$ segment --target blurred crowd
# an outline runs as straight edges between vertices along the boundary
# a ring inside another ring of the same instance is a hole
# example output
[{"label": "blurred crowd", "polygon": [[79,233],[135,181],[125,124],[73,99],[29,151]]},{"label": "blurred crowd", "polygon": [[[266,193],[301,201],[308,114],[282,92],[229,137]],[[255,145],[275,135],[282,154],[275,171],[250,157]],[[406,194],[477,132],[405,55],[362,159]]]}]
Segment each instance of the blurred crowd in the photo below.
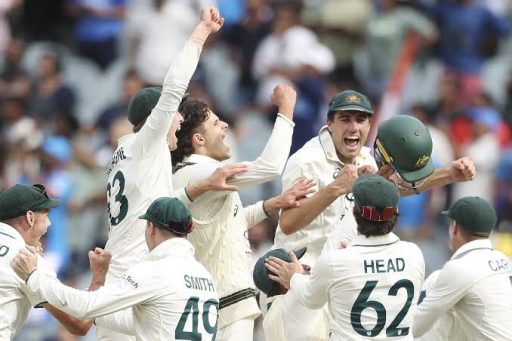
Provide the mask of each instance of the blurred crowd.
[{"label": "blurred crowd", "polygon": [[[446,165],[456,158],[466,155],[474,160],[478,173],[476,180],[400,200],[399,233],[406,239],[430,242],[436,253],[446,254],[446,243],[435,238],[439,210],[465,195],[478,195],[494,203],[498,213],[501,236],[512,233],[512,46],[512,6],[509,0],[188,0],[0,0],[0,178],[0,189],[19,183],[43,183],[51,195],[61,198],[64,204],[51,212],[52,225],[45,239],[45,254],[63,279],[76,282],[88,268],[86,251],[95,246],[104,246],[107,234],[105,182],[106,169],[119,137],[132,132],[125,113],[131,96],[145,85],[160,85],[169,64],[197,23],[199,10],[203,5],[216,4],[226,20],[225,27],[206,47],[189,90],[193,96],[206,100],[220,117],[230,124],[235,161],[254,160],[263,148],[276,113],[268,98],[274,85],[283,82],[293,84],[298,91],[292,153],[315,135],[326,120],[326,102],[337,92],[351,87],[369,95],[377,112],[405,40],[411,33],[420,39],[419,49],[404,84],[399,113],[414,115],[427,125],[434,141],[433,158],[438,166]],[[276,223],[275,217],[250,230],[249,236],[256,259],[271,246]],[[246,204],[267,198],[281,190],[278,181],[241,194]],[[510,240],[497,238],[497,242],[505,252],[512,253]],[[48,340],[66,338],[49,336]]]}]

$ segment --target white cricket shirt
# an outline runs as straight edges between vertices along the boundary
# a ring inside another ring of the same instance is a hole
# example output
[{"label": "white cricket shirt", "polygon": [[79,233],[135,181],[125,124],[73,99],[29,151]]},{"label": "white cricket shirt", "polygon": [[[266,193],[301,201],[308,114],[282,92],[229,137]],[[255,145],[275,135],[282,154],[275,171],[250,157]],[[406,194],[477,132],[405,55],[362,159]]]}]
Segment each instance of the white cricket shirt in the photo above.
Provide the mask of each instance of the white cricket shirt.
[{"label": "white cricket shirt", "polygon": [[470,241],[459,248],[441,270],[435,282],[427,292],[423,302],[419,304],[414,323],[414,336],[421,336],[431,328],[437,320],[453,307],[456,316],[454,329],[456,334],[463,333],[465,340],[512,340],[512,262],[502,253],[493,249],[490,239]]},{"label": "white cricket shirt", "polygon": [[[351,193],[341,196],[330,205],[309,224],[298,231],[289,235],[284,234],[279,225],[277,228],[274,241],[274,248],[282,248],[286,250],[295,250],[307,246],[307,251],[302,259],[303,263],[312,266],[320,255],[328,236],[335,230],[339,238],[351,240],[357,235],[357,225],[353,216],[353,197]],[[318,136],[313,138],[294,154],[290,157],[282,176],[282,191],[291,187],[298,177],[302,177],[315,180],[317,190],[325,187],[333,181],[345,164],[339,160],[331,135],[325,125],[320,131]],[[357,167],[368,165],[377,167],[368,147],[363,147],[354,162]],[[312,193],[307,196],[315,195]]]},{"label": "white cricket shirt", "polygon": [[188,203],[183,190],[173,195],[171,155],[167,140],[167,136],[174,117],[190,80],[196,68],[200,56],[201,48],[195,43],[187,42],[184,48],[178,55],[169,69],[164,81],[161,97],[140,131],[120,138],[118,147],[114,153],[108,172],[107,193],[110,227],[106,249],[111,251],[112,255],[107,281],[118,278],[122,274],[132,265],[140,261],[148,251],[146,246],[144,234],[146,221],[137,218],[145,213],[150,204],[159,197],[176,195],[181,201]]},{"label": "white cricket shirt", "polygon": [[[25,241],[19,232],[12,227],[4,223],[0,223],[0,340],[11,340],[19,330],[26,319],[31,308],[45,301],[41,296],[33,295],[28,291],[24,281],[15,273],[10,264],[13,258],[18,254],[19,250],[26,247]],[[48,276],[56,277],[55,273],[49,268],[40,256],[38,262],[41,268]]]},{"label": "white cricket shirt", "polygon": [[[244,209],[238,192],[216,192],[210,191],[195,199],[189,206],[194,222],[195,228],[188,238],[195,247],[197,259],[211,272],[216,284],[220,299],[219,328],[222,328],[236,321],[246,318],[256,318],[260,312],[256,301],[252,272],[251,250],[248,239],[248,229],[266,218],[261,201]],[[235,176],[228,182],[241,188],[261,184],[270,180],[281,174],[286,162],[290,149],[294,123],[279,113],[273,131],[260,157],[251,162],[247,162],[248,170]],[[211,175],[222,163],[205,155],[192,154],[183,160],[187,165],[177,171],[173,177],[175,188],[182,188],[188,184],[201,180]]]},{"label": "white cricket shirt", "polygon": [[333,318],[330,328],[332,333],[329,340],[361,340],[364,336],[376,340],[412,340],[412,323],[424,276],[424,260],[420,249],[413,243],[401,241],[394,233],[388,235],[368,238],[359,234],[347,248],[333,251],[319,257],[310,275],[295,274],[291,280],[291,289],[296,291],[301,303],[310,308],[319,308],[329,302],[329,310]]},{"label": "white cricket shirt", "polygon": [[122,333],[136,336],[136,340],[169,340],[182,339],[186,336],[204,340],[213,340],[217,329],[218,297],[213,279],[206,269],[194,259],[194,247],[184,238],[173,238],[161,243],[148,254],[147,259],[134,266],[116,282],[105,286],[96,291],[89,292],[77,290],[64,285],[54,278],[50,278],[37,269],[28,280],[29,290],[46,298],[52,305],[65,312],[81,318],[90,318],[97,317],[96,324]]}]

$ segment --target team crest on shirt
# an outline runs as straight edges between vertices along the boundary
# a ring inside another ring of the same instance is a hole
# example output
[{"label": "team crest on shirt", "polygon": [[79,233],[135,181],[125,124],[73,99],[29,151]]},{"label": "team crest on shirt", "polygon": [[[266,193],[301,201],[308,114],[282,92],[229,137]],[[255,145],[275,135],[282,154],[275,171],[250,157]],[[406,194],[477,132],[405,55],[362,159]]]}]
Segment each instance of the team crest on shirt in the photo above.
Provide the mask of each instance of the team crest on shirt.
[{"label": "team crest on shirt", "polygon": [[418,169],[424,167],[427,163],[429,161],[430,157],[426,155],[423,155],[417,160],[415,164],[415,168]]}]

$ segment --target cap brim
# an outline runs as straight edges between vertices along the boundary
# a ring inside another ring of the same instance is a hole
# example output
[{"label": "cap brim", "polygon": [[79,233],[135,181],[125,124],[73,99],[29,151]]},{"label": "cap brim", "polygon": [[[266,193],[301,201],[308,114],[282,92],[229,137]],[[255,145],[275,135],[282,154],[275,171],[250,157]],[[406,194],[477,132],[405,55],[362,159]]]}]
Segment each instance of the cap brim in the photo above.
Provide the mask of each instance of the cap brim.
[{"label": "cap brim", "polygon": [[48,209],[57,207],[61,205],[61,200],[57,199],[49,199],[45,204],[41,205],[41,209]]},{"label": "cap brim", "polygon": [[451,218],[450,210],[445,210],[441,212],[441,214],[449,218]]},{"label": "cap brim", "polygon": [[139,219],[143,219],[147,220],[148,218],[147,214],[144,214],[138,217]]},{"label": "cap brim", "polygon": [[343,111],[350,111],[348,110],[359,111],[364,112],[370,115],[373,115],[373,111],[371,110],[369,110],[357,105],[345,105],[343,106],[342,106],[330,109],[330,112]]},{"label": "cap brim", "polygon": [[430,158],[427,164],[422,168],[418,170],[410,172],[404,171],[401,170],[397,168],[397,170],[402,179],[406,181],[407,182],[412,183],[417,182],[426,178],[431,175],[434,171],[434,167],[432,159]]}]

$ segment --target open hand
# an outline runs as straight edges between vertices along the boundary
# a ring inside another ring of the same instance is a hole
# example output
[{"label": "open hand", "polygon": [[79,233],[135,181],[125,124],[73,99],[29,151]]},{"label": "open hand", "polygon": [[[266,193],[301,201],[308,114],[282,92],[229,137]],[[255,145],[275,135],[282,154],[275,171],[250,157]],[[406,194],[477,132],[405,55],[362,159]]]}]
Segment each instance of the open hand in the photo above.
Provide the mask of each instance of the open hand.
[{"label": "open hand", "polygon": [[22,280],[26,281],[29,275],[37,268],[38,256],[37,252],[35,247],[31,247],[27,246],[25,249],[21,249],[17,255],[13,258],[11,262],[11,266],[16,273]]},{"label": "open hand", "polygon": [[315,192],[314,186],[317,185],[313,179],[307,179],[302,177],[297,179],[292,186],[279,195],[275,197],[275,209],[286,209],[298,207],[300,206],[300,200],[305,198],[309,194]]},{"label": "open hand", "polygon": [[235,176],[235,175],[248,170],[248,165],[244,164],[232,164],[230,165],[226,165],[222,167],[217,168],[214,173],[207,178],[208,186],[210,190],[219,191],[238,191],[238,187],[234,185],[229,185],[227,182]]},{"label": "open hand", "polygon": [[285,287],[289,289],[290,285],[291,277],[296,273],[304,273],[305,271],[302,265],[298,260],[296,256],[293,252],[290,252],[291,262],[289,263],[279,258],[275,257],[270,257],[265,260],[265,267],[271,272],[276,275],[269,274],[269,278],[281,284]]}]

